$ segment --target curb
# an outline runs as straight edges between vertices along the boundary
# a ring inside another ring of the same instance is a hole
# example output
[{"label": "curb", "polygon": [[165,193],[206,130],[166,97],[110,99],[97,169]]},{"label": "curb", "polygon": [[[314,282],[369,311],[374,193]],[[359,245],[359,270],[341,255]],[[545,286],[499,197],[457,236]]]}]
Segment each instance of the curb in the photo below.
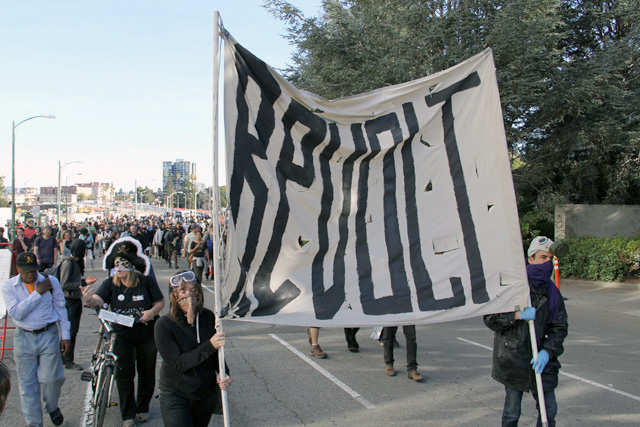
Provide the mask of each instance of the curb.
[{"label": "curb", "polygon": [[562,284],[567,284],[577,286],[584,286],[602,288],[627,289],[625,290],[640,290],[640,283],[613,282],[597,281],[562,278],[560,281],[560,286],[562,290]]}]

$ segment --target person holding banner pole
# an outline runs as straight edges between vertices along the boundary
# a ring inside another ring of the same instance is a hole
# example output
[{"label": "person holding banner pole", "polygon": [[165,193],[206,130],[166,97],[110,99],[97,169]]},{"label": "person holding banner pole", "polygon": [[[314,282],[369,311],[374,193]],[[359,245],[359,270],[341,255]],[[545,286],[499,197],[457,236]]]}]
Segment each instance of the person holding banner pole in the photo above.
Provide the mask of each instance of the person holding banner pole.
[{"label": "person holding banner pole", "polygon": [[[558,384],[558,375],[561,365],[557,358],[564,352],[563,342],[568,333],[568,320],[563,298],[550,277],[553,271],[551,247],[553,240],[543,236],[537,236],[532,242],[527,252],[528,258],[527,273],[530,290],[530,306],[514,312],[484,315],[484,323],[495,332],[494,339],[492,377],[504,385],[506,394],[501,426],[517,426],[521,411],[522,393],[531,391],[539,409],[538,425],[555,426],[555,419],[557,412],[557,404],[554,390]],[[543,409],[539,404],[539,392],[541,388],[544,402]],[[546,411],[547,423],[543,420]],[[540,350],[537,356],[535,347]],[[535,340],[530,339],[535,336]]]},{"label": "person holding banner pole", "polygon": [[204,307],[204,297],[201,284],[193,271],[184,271],[170,277],[170,313],[159,319],[154,330],[155,339],[159,352],[163,359],[159,380],[161,413],[165,427],[204,427],[208,425],[213,413],[222,414],[222,403],[221,390],[227,390],[232,382],[228,374],[228,368],[225,362],[225,376],[221,379],[218,352],[225,343],[225,334],[216,330],[216,317],[213,312]]}]

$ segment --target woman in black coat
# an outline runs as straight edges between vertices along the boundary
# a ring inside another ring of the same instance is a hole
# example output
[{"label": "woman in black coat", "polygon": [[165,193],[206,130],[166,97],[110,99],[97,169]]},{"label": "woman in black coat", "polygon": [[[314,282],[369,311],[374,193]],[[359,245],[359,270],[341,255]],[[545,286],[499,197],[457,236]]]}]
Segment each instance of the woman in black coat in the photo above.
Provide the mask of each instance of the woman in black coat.
[{"label": "woman in black coat", "polygon": [[224,345],[225,339],[224,333],[217,333],[215,326],[215,314],[204,307],[202,288],[193,271],[184,271],[170,278],[170,314],[165,315],[156,322],[154,333],[157,347],[163,359],[159,380],[161,413],[165,427],[207,426],[213,413],[221,414],[222,405],[220,389],[227,390],[231,382],[231,378],[227,376],[221,380],[219,374],[218,349]]}]

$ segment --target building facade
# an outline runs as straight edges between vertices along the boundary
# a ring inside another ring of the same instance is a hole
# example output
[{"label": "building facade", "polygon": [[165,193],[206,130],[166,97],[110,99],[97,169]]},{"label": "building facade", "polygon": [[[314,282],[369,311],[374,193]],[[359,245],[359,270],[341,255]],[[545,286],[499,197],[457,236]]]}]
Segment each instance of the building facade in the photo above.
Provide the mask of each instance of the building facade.
[{"label": "building facade", "polygon": [[164,193],[167,194],[167,188],[171,181],[171,189],[174,191],[178,191],[182,188],[185,181],[197,182],[197,170],[195,162],[184,161],[183,159],[178,159],[174,162],[168,161],[163,162],[163,183],[162,188]]}]

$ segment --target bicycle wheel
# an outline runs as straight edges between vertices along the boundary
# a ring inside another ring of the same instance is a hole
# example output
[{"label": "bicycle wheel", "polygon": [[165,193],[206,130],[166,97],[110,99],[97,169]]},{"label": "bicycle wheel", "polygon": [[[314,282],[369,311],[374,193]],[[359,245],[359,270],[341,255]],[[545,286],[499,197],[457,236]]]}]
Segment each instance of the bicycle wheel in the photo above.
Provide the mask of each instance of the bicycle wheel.
[{"label": "bicycle wheel", "polygon": [[113,366],[106,366],[105,370],[102,376],[98,389],[96,403],[94,408],[93,427],[101,427],[103,426],[106,409],[109,404],[109,390],[114,369]]}]

